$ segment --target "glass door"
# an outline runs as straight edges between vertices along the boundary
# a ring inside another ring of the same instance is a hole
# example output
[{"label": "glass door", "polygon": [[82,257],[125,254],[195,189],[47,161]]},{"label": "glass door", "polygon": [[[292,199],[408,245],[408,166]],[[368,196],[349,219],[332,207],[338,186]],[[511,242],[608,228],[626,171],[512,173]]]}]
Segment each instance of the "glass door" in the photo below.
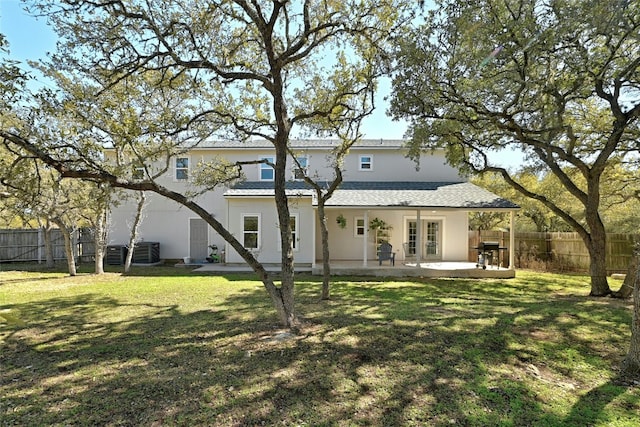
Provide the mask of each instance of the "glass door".
[{"label": "glass door", "polygon": [[[441,249],[441,239],[442,221],[436,221],[435,220],[421,220],[421,236],[419,244],[422,245],[422,259],[429,260],[439,260],[442,258]],[[415,256],[417,252],[416,247],[418,243],[417,234],[417,220],[409,220],[407,224],[408,237],[405,250],[406,250],[405,256]]]},{"label": "glass door", "polygon": [[[422,259],[429,260],[437,260],[442,259],[442,221],[436,221],[428,219],[424,219],[420,221],[421,236],[419,244],[421,245]],[[416,247],[418,244],[418,222],[414,219],[407,220],[407,230],[408,234],[404,249],[405,251],[405,256],[416,256],[417,251]]]},{"label": "glass door", "polygon": [[441,259],[441,221],[437,221],[425,220],[424,225],[424,237],[423,242],[425,242],[425,250],[424,255],[425,259]]},{"label": "glass door", "polygon": [[415,259],[416,253],[417,229],[417,221],[413,220],[408,220],[408,239],[406,245],[404,249],[406,251],[405,256],[408,257],[414,257]]}]

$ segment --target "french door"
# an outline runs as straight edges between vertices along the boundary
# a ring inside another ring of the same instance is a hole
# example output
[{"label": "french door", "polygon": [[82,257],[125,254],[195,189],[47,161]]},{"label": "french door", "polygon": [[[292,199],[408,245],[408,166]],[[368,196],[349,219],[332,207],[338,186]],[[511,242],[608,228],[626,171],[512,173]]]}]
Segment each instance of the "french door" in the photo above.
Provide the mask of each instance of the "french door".
[{"label": "french door", "polygon": [[[427,220],[421,220],[421,235],[419,241],[421,245],[421,249],[422,259],[429,260],[438,260],[442,259],[441,247],[442,231],[442,221],[425,219]],[[409,255],[417,255],[417,249],[418,239],[417,220],[408,220],[408,249]]]}]

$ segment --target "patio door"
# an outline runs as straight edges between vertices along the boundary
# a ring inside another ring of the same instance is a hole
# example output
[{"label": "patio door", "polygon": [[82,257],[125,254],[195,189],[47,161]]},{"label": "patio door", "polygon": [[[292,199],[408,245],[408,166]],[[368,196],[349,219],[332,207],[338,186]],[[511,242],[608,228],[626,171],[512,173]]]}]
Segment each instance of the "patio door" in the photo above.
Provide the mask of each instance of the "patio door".
[{"label": "patio door", "polygon": [[[441,260],[442,258],[441,248],[442,230],[442,220],[427,220],[421,220],[421,230],[420,243],[422,246],[422,259],[429,260]],[[417,220],[409,220],[407,229],[408,231],[408,255],[416,256],[416,245],[418,244],[417,233]]]},{"label": "patio door", "polygon": [[423,241],[425,244],[424,258],[428,260],[441,260],[442,257],[441,252],[441,221],[435,221],[425,220],[423,229],[424,237]]}]

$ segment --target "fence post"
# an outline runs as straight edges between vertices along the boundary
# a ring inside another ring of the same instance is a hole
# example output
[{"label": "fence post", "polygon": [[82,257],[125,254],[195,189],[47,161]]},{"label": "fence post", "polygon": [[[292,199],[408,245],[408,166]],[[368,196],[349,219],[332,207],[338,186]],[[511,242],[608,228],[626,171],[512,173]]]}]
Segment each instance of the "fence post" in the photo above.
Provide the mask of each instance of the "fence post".
[{"label": "fence post", "polygon": [[71,234],[72,244],[72,255],[74,258],[76,263],[80,263],[78,246],[79,242],[78,235],[80,230],[76,228]]},{"label": "fence post", "polygon": [[44,244],[43,241],[43,230],[41,226],[38,230],[37,242],[38,246],[37,257],[37,263],[40,264],[42,263],[42,253]]}]

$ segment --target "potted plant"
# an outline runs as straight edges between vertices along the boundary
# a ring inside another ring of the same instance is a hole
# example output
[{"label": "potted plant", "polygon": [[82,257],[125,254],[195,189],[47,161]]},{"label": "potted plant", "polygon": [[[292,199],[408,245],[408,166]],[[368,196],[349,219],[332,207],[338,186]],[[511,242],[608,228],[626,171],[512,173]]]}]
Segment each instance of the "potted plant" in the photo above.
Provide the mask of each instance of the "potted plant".
[{"label": "potted plant", "polygon": [[374,238],[375,245],[378,252],[380,246],[384,241],[388,242],[391,234],[390,232],[392,228],[387,222],[382,219],[376,217],[372,219],[369,223],[369,230],[375,231]]}]

